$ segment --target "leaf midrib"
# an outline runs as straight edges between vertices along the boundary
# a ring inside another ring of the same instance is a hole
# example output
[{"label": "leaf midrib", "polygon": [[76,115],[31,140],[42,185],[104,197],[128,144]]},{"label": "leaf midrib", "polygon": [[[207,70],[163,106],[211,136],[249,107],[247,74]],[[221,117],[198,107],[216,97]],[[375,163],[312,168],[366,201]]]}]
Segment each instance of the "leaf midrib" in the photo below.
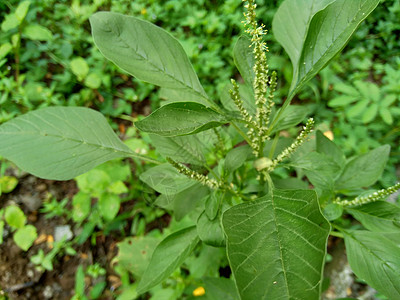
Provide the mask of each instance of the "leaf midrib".
[{"label": "leaf midrib", "polygon": [[48,133],[43,134],[36,132],[32,131],[34,132],[0,132],[3,135],[10,135],[14,136],[18,135],[25,136],[32,136],[36,137],[38,136],[46,138],[47,137],[61,138],[61,139],[74,142],[79,143],[82,145],[86,145],[94,147],[101,149],[111,150],[113,152],[118,152],[130,155],[135,154],[136,156],[136,153],[135,153],[128,148],[131,151],[125,151],[118,148],[114,148],[109,146],[106,146],[89,142],[85,140],[74,139],[74,138],[53,134],[46,134]]}]

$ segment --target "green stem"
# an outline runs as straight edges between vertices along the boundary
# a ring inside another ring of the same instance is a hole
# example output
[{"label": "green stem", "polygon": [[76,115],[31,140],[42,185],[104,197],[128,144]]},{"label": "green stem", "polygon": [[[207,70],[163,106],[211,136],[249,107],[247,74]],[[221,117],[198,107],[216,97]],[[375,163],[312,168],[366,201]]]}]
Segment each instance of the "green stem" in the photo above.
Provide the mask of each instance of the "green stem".
[{"label": "green stem", "polygon": [[249,139],[245,133],[233,122],[231,122],[232,125],[236,130],[244,139],[250,146],[251,144],[251,143]]},{"label": "green stem", "polygon": [[159,161],[143,155],[137,154],[133,152],[126,152],[127,156],[133,158],[135,158],[152,163],[159,165],[163,163]]},{"label": "green stem", "polygon": [[340,238],[342,238],[343,240],[344,236],[342,233],[341,233],[337,231],[332,231],[331,230],[330,235]]},{"label": "green stem", "polygon": [[282,106],[278,113],[274,118],[271,124],[268,129],[267,135],[269,136],[274,128],[276,124],[285,110],[290,104],[295,94],[291,93],[289,97],[286,100]]},{"label": "green stem", "polygon": [[268,157],[272,160],[273,156],[274,156],[278,141],[279,141],[279,133],[276,133],[272,144],[271,147]]}]

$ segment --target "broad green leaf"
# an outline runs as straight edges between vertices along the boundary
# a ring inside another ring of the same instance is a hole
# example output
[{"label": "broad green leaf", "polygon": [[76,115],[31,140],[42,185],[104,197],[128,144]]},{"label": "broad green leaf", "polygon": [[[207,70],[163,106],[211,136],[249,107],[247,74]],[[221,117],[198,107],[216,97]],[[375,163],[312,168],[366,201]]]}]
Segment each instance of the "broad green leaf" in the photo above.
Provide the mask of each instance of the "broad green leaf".
[{"label": "broad green leaf", "polygon": [[89,215],[91,208],[91,196],[81,191],[80,191],[76,194],[75,194],[72,200],[73,209],[72,212],[72,219],[76,222],[81,222]]},{"label": "broad green leaf", "polygon": [[346,210],[352,214],[356,219],[362,223],[365,228],[372,231],[383,232],[400,232],[400,208],[396,205],[388,202],[380,201],[370,203],[355,207],[351,208],[346,208]]},{"label": "broad green leaf", "polygon": [[32,225],[27,225],[21,228],[20,228],[14,233],[13,238],[15,242],[22,250],[27,251],[32,245],[36,239],[37,237],[37,233],[36,228]]},{"label": "broad green leaf", "polygon": [[333,191],[334,187],[334,181],[339,174],[342,168],[330,157],[322,153],[314,152],[310,152],[302,156],[296,157],[291,164],[296,167],[304,170],[307,177],[314,186],[322,190],[326,190]]},{"label": "broad green leaf", "polygon": [[112,221],[116,216],[120,208],[120,199],[118,195],[109,193],[104,193],[100,195],[98,202],[100,212],[103,217],[106,221]]},{"label": "broad green leaf", "polygon": [[14,228],[23,228],[26,222],[26,217],[23,212],[19,207],[14,205],[10,205],[5,208],[5,212],[4,216],[6,221],[8,225]]},{"label": "broad green leaf", "polygon": [[205,288],[206,294],[208,300],[239,300],[240,298],[236,289],[234,281],[230,279],[222,277],[218,278],[207,277],[203,279]]},{"label": "broad green leaf", "polygon": [[138,277],[141,277],[145,271],[147,267],[154,250],[159,242],[160,241],[156,238],[148,236],[140,237],[130,237],[126,238],[121,242],[117,244],[119,251],[113,262],[117,262],[120,266],[133,274]]},{"label": "broad green leaf", "polygon": [[340,167],[343,168],[346,162],[346,160],[342,150],[333,142],[328,138],[320,131],[317,131],[316,136],[316,149],[318,153],[320,153],[324,154],[329,157],[331,157],[336,164]]},{"label": "broad green leaf", "polygon": [[228,173],[230,173],[241,167],[247,159],[252,152],[252,150],[248,145],[244,145],[244,146],[237,147],[232,149],[226,154],[224,166]]},{"label": "broad green leaf", "polygon": [[255,63],[253,51],[251,47],[250,48],[251,42],[248,36],[240,36],[234,47],[233,52],[233,56],[235,64],[248,87],[252,87],[254,80],[254,74],[253,67]]},{"label": "broad green leaf", "polygon": [[160,195],[154,203],[156,205],[174,212],[173,214],[176,220],[179,221],[189,213],[197,207],[204,207],[204,201],[210,192],[209,188],[196,182],[194,184],[178,193],[173,195],[165,194]]},{"label": "broad green leaf", "polygon": [[379,0],[356,0],[352,1],[340,0],[336,0],[324,9],[319,12],[313,17],[309,27],[309,31],[302,50],[302,54],[298,65],[299,69],[297,80],[294,87],[292,81],[292,89],[298,89],[318,73],[321,69],[325,67],[334,56],[343,49],[359,25],[375,8],[379,4]]},{"label": "broad green leaf", "polygon": [[215,218],[212,220],[210,220],[204,211],[200,216],[197,221],[197,230],[199,237],[205,244],[216,247],[221,247],[225,246],[225,239],[223,231],[221,227],[220,217]]},{"label": "broad green leaf", "polygon": [[23,34],[29,39],[33,40],[46,41],[50,41],[53,37],[53,36],[50,30],[38,24],[29,24],[29,25],[23,28]]},{"label": "broad green leaf", "polygon": [[[400,299],[400,247],[395,241],[387,237],[383,234],[379,232],[359,231],[342,231],[344,235],[347,257],[352,270],[360,279],[365,280],[367,284],[379,291],[390,299]],[[399,235],[397,235],[397,240],[399,239]]]},{"label": "broad green leaf", "polygon": [[141,80],[163,87],[193,94],[191,100],[200,103],[207,105],[214,105],[208,98],[195,73],[184,50],[177,40],[164,30],[146,21],[141,20],[131,16],[125,16],[120,14],[108,12],[98,12],[90,18],[94,40],[97,46],[105,57],[127,72]]},{"label": "broad green leaf", "polygon": [[198,243],[199,241],[197,234],[196,226],[192,226],[174,233],[165,238],[155,249],[150,261],[149,265],[143,275],[138,285],[137,292],[141,294],[165,280],[175,269],[179,267],[190,254]]},{"label": "broad green leaf", "polygon": [[169,157],[177,162],[195,164],[199,165],[203,165],[205,161],[204,155],[202,150],[203,148],[203,143],[198,139],[197,135],[192,135],[172,137],[165,137],[154,134],[150,135],[152,143],[159,153],[160,152],[164,157]]},{"label": "broad green leaf", "polygon": [[384,145],[365,154],[358,156],[349,162],[345,167],[341,175],[336,182],[335,185],[336,190],[351,189],[355,189],[369,186],[373,184],[378,180],[382,173],[387,162],[390,150],[390,145]]},{"label": "broad green leaf", "polygon": [[178,102],[176,103],[171,103],[161,107],[155,111],[149,116],[142,120],[135,123],[135,125],[139,130],[150,133],[154,133],[163,136],[179,136],[193,134],[215,127],[220,126],[228,122],[224,117],[213,110],[201,104],[193,102]]},{"label": "broad green leaf", "polygon": [[310,113],[310,108],[305,105],[302,106],[298,105],[291,105],[286,108],[281,114],[279,109],[274,116],[272,124],[274,124],[273,129],[272,127],[271,133],[278,132],[285,129],[291,128],[297,125],[301,122],[305,120],[306,116]]},{"label": "broad green leaf", "polygon": [[272,24],[272,28],[274,36],[283,47],[290,57],[293,67],[292,91],[294,89],[294,85],[298,80],[298,73],[305,42],[309,31],[311,20],[317,12],[322,10],[336,0],[285,0],[279,7],[274,16]]},{"label": "broad green leaf", "polygon": [[78,107],[49,107],[28,113],[0,125],[0,155],[10,160],[22,169],[32,174],[46,179],[61,180],[68,180],[88,171],[98,165],[109,160],[120,157],[137,157],[147,159],[130,150],[126,145],[122,143],[113,131],[102,114],[91,109]]},{"label": "broad green leaf", "polygon": [[321,213],[315,192],[310,190],[274,190],[272,197],[268,195],[255,201],[243,203],[228,209],[223,216],[223,226],[227,239],[227,252],[230,265],[242,300],[265,299],[319,299],[321,282],[328,235],[331,227]]},{"label": "broad green leaf", "polygon": [[197,181],[192,180],[186,176],[178,172],[172,165],[168,164],[162,164],[149,169],[144,172],[140,175],[140,179],[147,184],[152,188],[161,194],[170,195],[176,194],[195,184]]},{"label": "broad green leaf", "polygon": [[319,72],[346,44],[358,26],[372,11],[378,4],[380,0],[362,0],[348,1],[344,0],[308,1],[286,0],[280,7],[275,15],[273,22],[273,31],[276,38],[282,45],[288,53],[293,65],[293,78],[289,96],[290,100],[302,86]]}]

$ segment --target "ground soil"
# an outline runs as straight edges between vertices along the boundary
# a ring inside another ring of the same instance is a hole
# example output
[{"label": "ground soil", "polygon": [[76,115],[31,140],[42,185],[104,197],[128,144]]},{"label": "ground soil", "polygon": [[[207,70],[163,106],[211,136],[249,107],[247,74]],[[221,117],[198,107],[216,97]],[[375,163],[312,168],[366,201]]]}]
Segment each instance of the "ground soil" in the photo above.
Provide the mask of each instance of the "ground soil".
[{"label": "ground soil", "polygon": [[[110,264],[112,259],[117,253],[116,240],[100,235],[96,240],[96,247],[92,246],[89,241],[82,245],[74,248],[78,253],[74,256],[63,255],[54,260],[54,271],[44,271],[38,270],[29,259],[41,249],[47,254],[51,249],[51,242],[56,226],[71,225],[63,217],[46,218],[44,214],[39,211],[42,203],[49,193],[58,199],[71,198],[78,191],[74,181],[60,182],[43,180],[27,174],[19,176],[19,183],[16,189],[8,194],[3,194],[0,198],[0,208],[10,204],[17,204],[24,212],[28,219],[28,223],[34,225],[37,229],[39,239],[27,252],[23,251],[14,243],[10,228],[5,227],[4,242],[0,246],[0,289],[11,299],[25,300],[48,299],[70,299],[73,294],[75,282],[75,273],[79,265],[85,266],[97,262],[108,270],[107,276],[110,287],[118,284],[118,279],[112,272]],[[103,299],[111,299],[106,292]]]}]

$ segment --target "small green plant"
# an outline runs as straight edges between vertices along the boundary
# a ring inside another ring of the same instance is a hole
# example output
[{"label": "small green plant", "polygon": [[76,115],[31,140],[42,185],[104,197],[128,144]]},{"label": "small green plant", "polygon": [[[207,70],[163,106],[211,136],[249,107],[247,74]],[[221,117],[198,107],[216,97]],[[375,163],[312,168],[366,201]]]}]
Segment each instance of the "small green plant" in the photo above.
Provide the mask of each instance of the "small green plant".
[{"label": "small green plant", "polygon": [[37,269],[41,270],[45,270],[52,271],[53,269],[53,262],[56,257],[66,254],[73,256],[76,255],[76,252],[72,246],[74,244],[68,240],[67,242],[65,238],[58,241],[53,242],[51,251],[46,254],[44,253],[43,249],[39,249],[38,253],[34,255],[30,258],[31,262],[36,265]]},{"label": "small green plant", "polygon": [[[278,109],[274,94],[277,87],[277,73],[268,69],[264,26],[257,23],[254,0],[245,3],[245,25],[247,35],[239,38],[234,48],[233,58],[244,82],[232,80],[221,93],[221,105],[207,96],[180,43],[164,30],[150,23],[137,18],[109,12],[98,12],[90,18],[94,41],[104,56],[129,73],[142,80],[159,86],[169,102],[134,124],[138,129],[149,134],[153,143],[165,160],[158,160],[132,150],[120,141],[101,114],[88,108],[62,107],[41,109],[14,119],[0,126],[0,154],[32,174],[49,179],[66,180],[87,172],[98,165],[115,158],[130,157],[157,165],[140,175],[141,179],[160,194],[154,203],[171,211],[178,221],[189,215],[191,223],[167,236],[156,246],[134,289],[137,294],[153,291],[182,265],[199,244],[225,249],[233,279],[215,281],[223,298],[230,294],[237,299],[320,299],[328,235],[344,238],[349,262],[356,275],[391,299],[399,298],[400,275],[399,246],[394,240],[399,235],[398,221],[400,207],[381,200],[399,188],[400,184],[378,191],[364,190],[380,179],[391,147],[382,146],[363,155],[347,160],[339,148],[319,131],[313,136],[314,120],[310,117],[301,128],[297,127],[308,114],[307,106],[291,105],[292,99],[345,45],[358,26],[378,4],[379,0],[335,1],[307,1],[300,8],[295,0],[285,0],[275,15],[272,26],[276,38],[289,55],[293,66],[292,82],[285,101]],[[95,225],[94,220],[115,218],[120,201],[117,193],[109,192],[113,181],[100,179],[110,174],[96,170],[81,176],[89,187],[92,179],[105,188],[96,189],[99,209],[89,222],[88,233]],[[364,230],[356,230],[343,226],[340,216],[344,213],[353,215],[363,226]],[[81,267],[77,273],[76,299],[84,299],[84,273]],[[281,132],[287,130],[298,135],[295,139],[281,137]],[[103,193],[112,199],[101,205]],[[310,182],[315,189],[308,189]]]},{"label": "small green plant", "polygon": [[10,205],[0,210],[0,245],[2,242],[3,232],[5,224],[6,222],[14,232],[13,237],[14,241],[22,250],[26,251],[30,248],[37,237],[37,233],[36,228],[32,225],[26,224],[26,217],[22,210],[18,206],[14,205]]}]

